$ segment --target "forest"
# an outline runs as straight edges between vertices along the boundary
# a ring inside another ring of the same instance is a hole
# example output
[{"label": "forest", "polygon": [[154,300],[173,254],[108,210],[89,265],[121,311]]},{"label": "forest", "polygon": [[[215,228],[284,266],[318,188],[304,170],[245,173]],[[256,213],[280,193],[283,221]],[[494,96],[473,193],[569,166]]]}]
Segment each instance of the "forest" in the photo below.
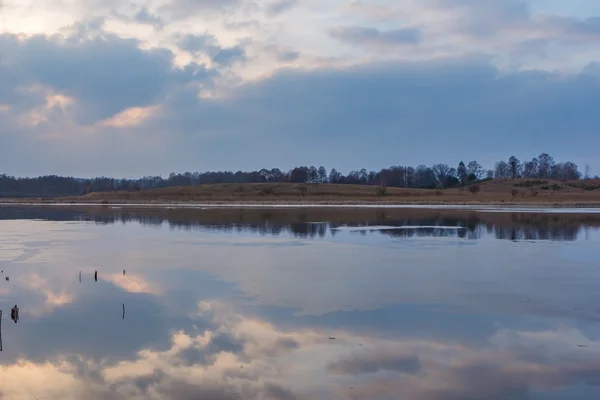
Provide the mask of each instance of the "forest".
[{"label": "forest", "polygon": [[540,178],[563,180],[591,179],[589,165],[582,174],[577,165],[571,161],[557,162],[548,153],[543,153],[529,161],[521,161],[514,156],[496,163],[493,169],[486,170],[477,161],[461,162],[455,167],[445,164],[410,166],[393,166],[376,171],[354,170],[345,175],[334,168],[328,171],[325,167],[299,166],[285,172],[277,168],[254,171],[219,171],[172,173],[167,177],[155,176],[147,176],[137,179],[122,179],[107,177],[85,178],[67,177],[53,175],[23,178],[0,174],[0,197],[10,198],[71,196],[82,195],[93,192],[132,191],[179,186],[227,183],[263,183],[267,182],[288,183],[321,183],[366,185],[408,188],[426,188],[437,189],[450,188],[493,179]]}]

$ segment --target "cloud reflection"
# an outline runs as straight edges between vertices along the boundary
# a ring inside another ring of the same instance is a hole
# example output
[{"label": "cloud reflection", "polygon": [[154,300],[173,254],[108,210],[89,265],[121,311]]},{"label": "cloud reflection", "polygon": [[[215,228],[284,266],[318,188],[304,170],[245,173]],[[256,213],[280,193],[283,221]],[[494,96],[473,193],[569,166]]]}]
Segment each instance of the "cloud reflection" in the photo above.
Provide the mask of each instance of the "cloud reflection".
[{"label": "cloud reflection", "polygon": [[[417,400],[480,398],[485,399],[528,398],[533,393],[566,388],[584,382],[593,390],[600,390],[600,343],[589,342],[590,348],[583,351],[564,348],[580,333],[572,329],[559,329],[544,331],[499,330],[485,347],[475,347],[442,340],[433,341],[416,338],[384,338],[340,330],[335,341],[328,340],[326,332],[312,328],[281,329],[276,326],[234,311],[230,303],[204,302],[195,318],[207,318],[206,324],[213,327],[187,333],[181,330],[171,333],[169,346],[162,350],[150,347],[139,350],[133,359],[111,363],[90,360],[84,353],[69,357],[57,356],[44,362],[33,362],[24,357],[12,363],[0,365],[3,383],[0,393],[9,399],[41,398],[52,399],[91,398],[168,399],[181,400],[201,398],[222,399],[350,399],[369,398],[380,399],[397,398],[398,394]],[[547,348],[539,343],[563,350],[560,357],[550,359],[544,356]],[[520,355],[525,351],[538,357],[525,360]],[[573,391],[573,398],[583,398],[583,392]]]},{"label": "cloud reflection", "polygon": [[[23,314],[19,324],[2,324],[4,350],[0,356],[0,396],[4,399],[154,399],[158,400],[217,399],[397,399],[542,399],[553,392],[571,399],[595,398],[600,392],[600,333],[597,327],[595,276],[598,267],[593,261],[560,259],[565,243],[516,243],[491,237],[475,240],[428,236],[400,241],[385,236],[365,237],[343,232],[333,238],[307,240],[297,237],[260,237],[243,232],[155,230],[139,224],[108,225],[49,221],[20,221],[19,225],[9,222],[0,239],[10,250],[0,263],[15,278],[0,284],[0,306],[4,310],[18,302]],[[567,245],[575,251],[590,251],[595,242],[576,241]],[[93,270],[99,269],[99,283],[92,281]],[[78,270],[85,271],[82,283],[78,282]],[[127,317],[122,320],[122,304],[126,305]]]}]

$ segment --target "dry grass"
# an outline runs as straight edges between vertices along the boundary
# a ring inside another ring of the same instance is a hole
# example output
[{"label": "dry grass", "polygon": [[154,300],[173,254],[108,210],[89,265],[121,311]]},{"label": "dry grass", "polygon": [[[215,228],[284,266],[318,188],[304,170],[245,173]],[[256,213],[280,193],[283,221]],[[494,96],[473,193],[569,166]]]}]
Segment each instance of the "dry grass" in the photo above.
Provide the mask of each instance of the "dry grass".
[{"label": "dry grass", "polygon": [[[224,184],[189,186],[147,190],[136,192],[117,192],[93,193],[78,197],[67,197],[43,201],[102,203],[172,203],[186,202],[209,203],[319,203],[323,204],[340,203],[428,204],[523,204],[600,206],[600,180],[576,181],[564,182],[552,180],[520,179],[516,180],[496,180],[479,183],[480,191],[475,193],[467,188],[462,188],[440,190],[420,189],[407,189],[388,187],[384,190],[376,186],[320,184],[300,184],[278,183],[256,184]],[[32,201],[20,199],[13,202]]]}]

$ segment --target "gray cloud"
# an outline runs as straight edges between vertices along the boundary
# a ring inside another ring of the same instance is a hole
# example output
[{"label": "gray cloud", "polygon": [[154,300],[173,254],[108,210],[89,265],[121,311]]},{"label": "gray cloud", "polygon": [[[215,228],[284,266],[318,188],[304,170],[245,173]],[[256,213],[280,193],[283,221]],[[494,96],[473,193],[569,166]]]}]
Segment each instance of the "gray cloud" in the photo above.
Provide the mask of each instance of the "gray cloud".
[{"label": "gray cloud", "polygon": [[162,29],[165,24],[162,18],[158,15],[153,13],[145,6],[140,6],[132,15],[128,15],[120,12],[115,9],[111,11],[112,16],[120,20],[125,21],[132,21],[138,23],[152,26],[156,29]]},{"label": "gray cloud", "polygon": [[289,62],[297,60],[300,57],[301,53],[292,49],[287,48],[283,48],[276,45],[269,45],[265,47],[266,52],[267,51],[274,54],[279,61],[285,62]]},{"label": "gray cloud", "polygon": [[162,20],[159,16],[149,12],[146,7],[142,7],[133,15],[133,20],[139,23],[152,25],[158,29],[162,28],[164,26],[164,22]]},{"label": "gray cloud", "polygon": [[[161,399],[186,400],[197,400],[201,399],[222,400],[229,400],[244,399],[241,393],[237,393],[232,391],[227,391],[227,388],[208,382],[196,385],[181,381],[174,380],[162,383],[157,388],[158,393],[160,393]],[[259,397],[255,395],[248,398],[254,399],[258,399]]]},{"label": "gray cloud", "polygon": [[296,395],[291,391],[284,388],[279,385],[272,383],[266,383],[264,386],[264,394],[267,400],[293,400],[297,399]]},{"label": "gray cloud", "polygon": [[[163,160],[168,169],[176,169],[182,160],[197,160],[199,147],[208,168],[260,168],[262,163],[287,166],[306,162],[306,156],[318,163],[322,157],[343,168],[354,168],[342,155],[332,157],[327,146],[350,151],[361,148],[367,165],[390,165],[400,159],[408,163],[426,163],[447,157],[448,152],[473,153],[485,164],[495,161],[499,152],[506,154],[514,151],[513,143],[517,141],[525,148],[538,148],[542,142],[545,148],[577,152],[583,157],[593,157],[578,145],[585,141],[585,148],[600,144],[595,133],[600,120],[594,105],[600,103],[600,81],[588,74],[559,75],[540,71],[501,73],[483,58],[468,58],[364,65],[342,69],[330,68],[311,70],[285,69],[266,79],[242,85],[227,99],[198,99],[196,89],[182,88],[171,92],[161,115],[141,126],[140,131],[168,132],[172,144],[179,152]],[[278,150],[266,152],[260,141],[276,139]],[[428,144],[432,137],[445,151],[434,151]],[[240,152],[261,160],[260,164],[242,156]],[[318,140],[322,146],[311,146],[311,140]],[[491,143],[495,146],[482,148],[481,143]],[[384,150],[379,143],[388,143]]]},{"label": "gray cloud", "polygon": [[226,28],[234,30],[243,29],[258,29],[262,26],[260,21],[255,19],[250,19],[252,20],[238,21],[225,21],[224,24]]},{"label": "gray cloud", "polygon": [[231,333],[227,332],[216,332],[216,333],[207,347],[207,349],[210,353],[214,354],[222,352],[240,353],[243,352],[244,346],[244,341],[233,337]]},{"label": "gray cloud", "polygon": [[295,6],[298,2],[298,0],[273,0],[267,5],[266,10],[266,14],[269,16],[275,16],[289,10]]},{"label": "gray cloud", "polygon": [[422,367],[418,356],[413,354],[394,354],[389,352],[383,353],[370,353],[361,355],[335,362],[328,365],[328,370],[336,374],[346,374],[355,375],[375,373],[381,370],[393,371],[406,374],[416,374]]},{"label": "gray cloud", "polygon": [[[600,144],[596,131],[600,120],[594,104],[600,104],[600,81],[589,72],[567,75],[536,71],[500,72],[484,58],[445,59],[417,62],[401,62],[360,65],[346,68],[284,69],[265,79],[240,85],[227,99],[198,99],[196,88],[172,83],[185,83],[214,72],[199,66],[200,74],[171,69],[169,52],[142,52],[130,41],[115,41],[116,48],[107,48],[109,43],[92,42],[86,46],[98,46],[104,64],[82,71],[93,53],[85,51],[77,58],[61,48],[51,52],[38,45],[42,52],[28,58],[37,60],[37,66],[15,61],[26,59],[14,57],[14,67],[3,71],[12,79],[0,81],[0,98],[12,97],[18,100],[13,81],[25,81],[19,70],[32,69],[28,82],[41,81],[81,98],[88,109],[94,104],[105,116],[131,105],[145,105],[164,98],[162,113],[131,130],[147,137],[168,138],[168,151],[160,154],[160,162],[124,144],[117,150],[110,146],[116,160],[108,167],[98,152],[78,151],[72,157],[80,157],[89,174],[128,174],[133,156],[138,173],[196,168],[201,169],[261,168],[265,164],[286,167],[299,163],[328,161],[340,168],[355,168],[343,153],[361,148],[366,166],[392,165],[400,160],[409,164],[428,163],[447,158],[448,153],[476,154],[481,163],[488,164],[498,159],[498,153],[510,154],[516,141],[524,148],[560,149],[567,155],[578,154],[582,157],[594,157],[590,149]],[[32,138],[23,143],[18,137],[6,136],[12,143],[0,147],[0,160],[12,169],[25,168],[24,161],[15,156],[15,149],[21,148],[37,160],[40,171],[64,171],[63,160],[49,154],[47,144],[38,148]],[[134,53],[122,55],[125,59],[132,58],[136,68],[124,68],[125,63],[116,61],[126,49]],[[266,150],[263,140],[275,140],[276,150]],[[443,151],[430,148],[431,139],[435,141]],[[321,146],[313,146],[311,140],[318,140]],[[332,156],[331,147],[341,150]],[[37,39],[44,45],[49,39]],[[68,49],[79,45],[63,45]]]},{"label": "gray cloud", "polygon": [[213,62],[223,66],[231,66],[234,62],[239,61],[243,61],[247,60],[245,50],[242,46],[238,45],[233,47],[220,49],[212,58]]},{"label": "gray cloud", "polygon": [[[465,139],[476,133],[502,133],[514,138],[526,133],[531,139],[561,140],[561,136],[553,136],[565,130],[591,134],[600,121],[592,106],[599,100],[598,81],[578,75],[561,76],[539,71],[502,74],[483,59],[448,59],[426,62],[385,63],[352,67],[344,69],[325,69],[309,71],[289,69],[283,70],[264,80],[243,85],[226,104],[218,100],[196,100],[194,93],[182,92],[171,100],[175,102],[166,105],[170,111],[167,123],[183,128],[217,129],[223,133],[233,133],[242,127],[255,126],[254,130],[278,134],[282,132],[328,132],[328,137],[343,137],[350,133],[368,127],[370,132],[380,132],[385,136],[387,132],[451,132],[461,135]],[[564,120],[561,115],[569,114],[578,115],[577,119]],[[328,107],[307,107],[308,104],[324,104]],[[437,118],[422,118],[427,115]]]},{"label": "gray cloud", "polygon": [[517,26],[522,26],[531,22],[531,14],[528,0],[491,0],[487,1],[471,0],[429,0],[430,4],[439,9],[454,11],[460,11],[460,16],[455,22],[455,28],[465,33],[481,36],[487,36],[493,34],[499,30],[503,30]]},{"label": "gray cloud", "polygon": [[187,34],[180,37],[178,41],[179,47],[186,51],[194,53],[203,52],[207,52],[214,48],[219,49],[217,40],[215,36],[210,34],[196,35],[191,34]]},{"label": "gray cloud", "polygon": [[171,0],[159,9],[160,14],[168,15],[170,19],[182,19],[202,13],[222,13],[231,10],[243,4],[245,0]]},{"label": "gray cloud", "polygon": [[[562,16],[551,14],[534,14],[530,8],[530,2],[526,0],[492,0],[488,1],[466,0],[429,0],[428,4],[439,10],[455,12],[459,12],[459,17],[452,22],[452,30],[459,33],[479,39],[488,39],[503,32],[510,31],[522,32],[531,31],[536,32],[537,40],[555,40],[561,42],[567,40],[587,38],[600,39],[600,17],[580,18]],[[544,38],[539,37],[540,33]]]},{"label": "gray cloud", "polygon": [[564,17],[552,16],[542,19],[542,22],[549,27],[553,27],[560,32],[566,34],[582,38],[600,39],[600,17],[593,17],[585,19],[579,19]]},{"label": "gray cloud", "polygon": [[0,38],[5,52],[2,75],[12,77],[9,83],[0,88],[0,98],[8,102],[18,96],[17,87],[41,85],[61,94],[74,97],[77,103],[76,121],[85,124],[90,124],[109,117],[127,108],[135,106],[147,106],[161,101],[171,85],[207,80],[216,73],[201,65],[191,64],[185,69],[174,68],[172,64],[174,54],[168,50],[141,50],[135,40],[123,39],[110,35],[90,39],[72,36],[62,41],[60,37],[35,36],[22,40],[10,35],[5,35]]},{"label": "gray cloud", "polygon": [[220,47],[215,36],[209,34],[197,35],[188,34],[179,38],[178,42],[180,47],[185,50],[192,53],[204,53],[210,56],[213,62],[222,66],[230,66],[236,61],[247,61],[246,52],[242,44],[226,48]]},{"label": "gray cloud", "polygon": [[348,43],[366,46],[386,47],[419,43],[421,35],[419,30],[414,28],[410,28],[382,31],[376,28],[356,26],[350,26],[348,27],[340,27],[332,29],[330,33],[333,37],[341,41]]},{"label": "gray cloud", "polygon": [[282,61],[294,61],[298,59],[300,57],[301,53],[298,51],[291,50],[287,50],[285,51],[277,52],[276,54],[279,60]]},{"label": "gray cloud", "polygon": [[299,344],[296,340],[289,338],[280,338],[276,341],[275,346],[275,348],[279,349],[288,350],[293,350],[298,349],[300,345]]}]

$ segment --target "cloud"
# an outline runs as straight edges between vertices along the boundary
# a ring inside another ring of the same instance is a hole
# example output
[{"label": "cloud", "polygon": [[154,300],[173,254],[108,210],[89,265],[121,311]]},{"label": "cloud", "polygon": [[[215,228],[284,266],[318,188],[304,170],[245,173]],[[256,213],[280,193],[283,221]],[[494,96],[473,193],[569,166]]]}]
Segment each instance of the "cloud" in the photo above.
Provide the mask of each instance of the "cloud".
[{"label": "cloud", "polygon": [[342,360],[332,363],[328,366],[328,370],[334,373],[339,374],[359,375],[364,374],[375,373],[381,370],[393,371],[404,374],[416,374],[422,367],[418,357],[414,354],[408,354],[380,353],[370,352],[360,357],[356,356],[351,358]]},{"label": "cloud", "polygon": [[298,0],[272,0],[267,4],[266,9],[266,14],[272,17],[280,14],[289,10],[295,6],[298,2]]},{"label": "cloud", "polygon": [[280,61],[293,61],[297,60],[300,56],[302,54],[298,51],[290,50],[284,50],[286,51],[276,52],[277,56]]},{"label": "cloud", "polygon": [[186,34],[179,38],[179,45],[182,49],[193,53],[202,52],[206,52],[210,51],[214,48],[218,50],[219,47],[215,36],[208,34],[197,35],[191,34]]},{"label": "cloud", "polygon": [[[308,151],[316,160],[327,155],[308,143],[313,140],[344,146],[362,146],[366,156],[373,150],[378,155],[379,163],[386,165],[399,157],[409,163],[431,162],[420,157],[411,159],[408,153],[425,152],[425,143],[414,137],[433,137],[450,152],[476,153],[483,163],[493,162],[495,156],[485,156],[486,152],[512,152],[515,140],[533,149],[541,143],[550,148],[577,149],[575,139],[595,142],[593,134],[600,121],[592,105],[599,102],[599,80],[577,74],[567,75],[536,71],[503,73],[481,57],[458,59],[443,59],[424,62],[396,62],[362,65],[345,68],[327,68],[310,70],[292,69],[281,70],[269,78],[240,86],[226,98],[198,99],[193,91],[183,91],[165,102],[163,116],[146,121],[149,127],[179,132],[186,137],[200,142],[207,137],[237,137],[247,150],[261,152],[248,141],[283,139],[298,151]],[[293,156],[281,147],[278,153],[286,155],[282,159],[270,154],[268,164],[302,163],[305,157]],[[384,141],[392,146],[400,146],[392,158],[378,146],[372,147],[366,135],[376,139],[372,144]],[[503,137],[493,150],[476,149],[474,143],[490,140],[495,137]],[[444,156],[428,148],[426,152],[431,161]],[[223,163],[213,167],[222,168],[236,161],[224,155]],[[342,157],[333,157],[331,164],[343,163]]]},{"label": "cloud", "polygon": [[230,66],[236,61],[243,61],[247,59],[244,48],[241,46],[235,46],[233,47],[220,49],[212,58],[213,61],[218,64],[224,66]]},{"label": "cloud", "polygon": [[[568,350],[564,347],[581,338],[581,333],[574,329],[535,331],[504,329],[498,331],[484,345],[468,346],[446,341],[435,341],[416,338],[386,338],[343,332],[334,344],[322,332],[299,328],[286,331],[257,319],[237,314],[224,304],[209,303],[202,306],[216,312],[210,328],[187,333],[180,331],[172,332],[169,345],[161,349],[148,346],[138,351],[132,359],[95,362],[82,353],[68,357],[60,356],[50,360],[34,362],[23,356],[17,361],[2,363],[0,371],[7,380],[0,393],[13,398],[43,394],[47,397],[76,398],[85,390],[91,399],[126,398],[138,399],[147,398],[182,400],[198,398],[225,399],[265,399],[370,398],[381,399],[392,398],[399,393],[416,400],[467,398],[471,397],[492,399],[525,398],[538,393],[573,393],[572,398],[581,398],[597,390],[600,365],[593,341],[586,341],[590,346],[589,351]],[[289,352],[275,355],[253,352],[253,343],[260,342],[260,348],[266,348],[276,337],[292,337],[298,346],[292,359]],[[520,357],[523,352],[538,356],[527,359]],[[236,334],[246,340],[233,339]],[[365,343],[357,349],[356,343]],[[218,320],[228,320],[226,325]]]},{"label": "cloud", "polygon": [[215,36],[208,34],[197,35],[187,34],[179,38],[179,46],[183,49],[189,52],[198,54],[199,53],[207,54],[211,59],[217,65],[230,67],[235,61],[243,61],[247,60],[245,48],[242,43],[231,47],[221,47],[218,42]]},{"label": "cloud", "polygon": [[203,14],[219,15],[230,11],[244,4],[244,0],[171,0],[158,8],[160,14],[167,15],[169,19],[184,19]]},{"label": "cloud", "polygon": [[356,0],[347,3],[346,2],[341,10],[355,14],[362,18],[366,18],[379,21],[392,20],[398,17],[398,14],[395,8],[389,5],[375,4],[371,4]]},{"label": "cloud", "polygon": [[279,46],[275,45],[269,45],[265,47],[266,51],[274,54],[277,59],[282,62],[292,62],[297,60],[301,57],[301,52],[294,50],[290,48],[283,48]]},{"label": "cloud", "polygon": [[264,387],[264,392],[266,399],[273,400],[296,400],[297,396],[293,392],[282,387],[276,384],[270,383],[266,383]]},{"label": "cloud", "polygon": [[526,0],[497,0],[485,1],[463,0],[430,0],[429,7],[454,17],[446,22],[445,28],[453,32],[465,35],[480,42],[492,43],[499,38],[517,43],[543,39],[563,44],[567,40],[574,40],[591,39],[595,41],[600,38],[600,17],[579,18],[570,16],[564,16],[548,13],[534,13],[531,9],[531,2]]},{"label": "cloud", "polygon": [[173,66],[173,52],[163,49],[141,50],[136,40],[122,39],[112,35],[89,38],[84,37],[34,36],[23,40],[11,35],[3,35],[0,39],[7,55],[2,65],[3,75],[11,77],[10,83],[0,90],[0,99],[11,101],[18,100],[18,89],[39,86],[47,89],[55,94],[71,98],[75,104],[73,117],[79,124],[91,124],[111,117],[120,112],[133,107],[146,107],[156,104],[164,97],[170,86],[208,80],[214,73],[202,65],[189,64],[183,69]]},{"label": "cloud", "polygon": [[581,39],[591,39],[596,43],[600,38],[600,17],[592,17],[584,19],[579,19],[554,16],[539,18],[540,23],[547,27],[547,29],[556,31],[557,35],[564,34]]},{"label": "cloud", "polygon": [[[473,154],[487,167],[513,150],[510,141],[525,137],[527,148],[544,148],[560,157],[594,159],[589,147],[577,143],[598,141],[591,133],[598,122],[590,111],[598,81],[582,69],[595,60],[600,22],[590,11],[559,9],[550,5],[521,0],[427,0],[329,2],[221,0],[179,0],[130,4],[74,1],[74,11],[57,18],[55,8],[37,7],[26,14],[21,6],[7,7],[8,33],[0,37],[2,54],[0,89],[0,169],[15,174],[55,173],[130,176],[193,169],[237,169],[260,168],[259,162],[287,169],[298,163],[320,164],[324,158],[343,171],[358,167],[346,155],[362,150],[367,169],[399,163],[413,164],[454,161],[454,153]],[[453,152],[442,152],[427,145],[433,140]],[[269,152],[261,140],[269,140],[277,149]],[[115,161],[107,163],[101,158],[110,150]],[[304,137],[319,138],[320,146],[311,145]],[[63,150],[74,156],[68,160],[58,154]],[[46,32],[35,36],[18,32]]]},{"label": "cloud", "polygon": [[462,31],[474,35],[489,35],[500,29],[508,29],[525,25],[530,22],[531,14],[528,0],[491,0],[487,1],[467,0],[430,0],[430,4],[441,10],[458,13],[458,17],[454,21],[456,28]]},{"label": "cloud", "polygon": [[133,19],[134,21],[139,23],[151,25],[159,29],[163,27],[164,23],[160,17],[148,11],[147,7],[142,7],[134,14]]},{"label": "cloud", "polygon": [[128,22],[132,22],[144,25],[148,25],[153,27],[158,30],[162,29],[165,25],[165,21],[158,15],[149,10],[149,8],[145,5],[138,7],[134,12],[129,14],[120,12],[115,9],[112,10],[112,15],[118,20]]},{"label": "cloud", "polygon": [[410,28],[382,31],[375,28],[356,26],[340,27],[332,29],[330,32],[333,37],[347,43],[361,45],[365,46],[384,47],[412,44],[417,44],[420,40],[421,35],[419,30],[414,28]]},{"label": "cloud", "polygon": [[141,276],[131,275],[127,275],[125,279],[121,273],[117,273],[113,274],[110,274],[102,278],[118,287],[123,290],[129,293],[139,293],[160,294],[161,290],[157,286],[152,283],[148,282],[148,280]]}]

